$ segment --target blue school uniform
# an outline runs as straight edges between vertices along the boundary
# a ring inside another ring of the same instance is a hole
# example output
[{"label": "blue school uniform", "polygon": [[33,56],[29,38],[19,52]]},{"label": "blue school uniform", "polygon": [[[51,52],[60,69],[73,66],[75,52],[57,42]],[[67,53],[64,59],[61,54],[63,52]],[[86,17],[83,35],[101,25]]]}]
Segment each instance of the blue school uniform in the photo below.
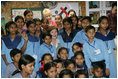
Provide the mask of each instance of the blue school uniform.
[{"label": "blue school uniform", "polygon": [[[12,60],[10,56],[10,51],[15,48],[20,49],[21,49],[23,45],[21,44],[21,40],[22,41],[20,36],[16,36],[16,38],[12,40],[13,39],[10,39],[9,35],[7,35],[3,37],[2,40],[2,44],[1,55],[5,55],[6,57],[7,62],[10,63],[12,62]],[[1,58],[1,65],[2,63],[1,68],[1,77],[5,76],[4,75],[4,72],[6,68],[6,65],[2,57]]]},{"label": "blue school uniform", "polygon": [[40,58],[41,61],[41,58],[44,54],[49,53],[51,54],[54,59],[56,59],[56,47],[54,47],[54,46],[50,44],[50,46],[49,46],[45,43],[44,43],[40,46],[38,55]]},{"label": "blue school uniform", "polygon": [[[39,60],[38,56],[40,44],[40,40],[35,36],[34,37],[32,36],[28,33],[28,35],[27,33],[28,39],[26,49],[24,53],[24,54],[28,54],[35,58],[35,66],[34,71],[38,71],[39,69]],[[23,43],[25,42],[25,41],[22,37]]]},{"label": "blue school uniform", "polygon": [[107,48],[104,42],[103,41],[96,38],[95,37],[92,43],[91,43],[88,42],[84,43],[83,47],[83,51],[85,58],[85,62],[88,68],[92,68],[92,62],[96,62],[105,60],[106,68],[109,68],[109,63],[110,65],[109,60],[109,55],[107,51]]},{"label": "blue school uniform", "polygon": [[64,34],[64,32],[60,33],[59,37],[57,38],[60,39],[61,45],[61,46],[67,48],[69,52],[69,57],[67,58],[72,59],[70,58],[74,55],[72,51],[72,45],[74,44],[73,40],[77,32],[76,30],[72,30],[73,37],[71,41],[70,39],[70,35],[68,35],[65,31],[65,38],[66,36],[65,41],[64,41],[62,37]]},{"label": "blue school uniform", "polygon": [[82,29],[82,30],[78,32],[73,40],[74,44],[75,42],[79,42],[83,44],[87,42],[88,38],[85,34],[84,29]]},{"label": "blue school uniform", "polygon": [[87,64],[82,64],[84,65],[79,66],[81,65],[77,65],[76,69],[83,69],[87,71],[88,73],[88,69],[86,65]]},{"label": "blue school uniform", "polygon": [[[11,77],[12,78],[23,78],[23,76],[21,72],[19,73],[18,73]],[[37,77],[36,72],[33,71],[32,74],[29,75],[29,78],[36,78]]]},{"label": "blue school uniform", "polygon": [[115,34],[110,31],[107,31],[109,32],[105,35],[102,34],[98,32],[97,31],[95,37],[104,41],[107,47],[108,52],[110,59],[109,57],[110,63],[110,68],[109,66],[110,70],[110,76],[108,77],[113,78],[117,78],[117,72],[116,63],[115,59],[114,52],[113,48],[115,48],[114,37],[115,39]]}]

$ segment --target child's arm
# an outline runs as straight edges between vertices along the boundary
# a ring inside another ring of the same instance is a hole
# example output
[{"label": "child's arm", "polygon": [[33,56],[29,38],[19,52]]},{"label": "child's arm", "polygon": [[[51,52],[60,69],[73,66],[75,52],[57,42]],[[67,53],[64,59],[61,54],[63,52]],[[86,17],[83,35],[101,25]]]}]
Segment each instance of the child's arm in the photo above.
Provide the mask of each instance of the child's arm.
[{"label": "child's arm", "polygon": [[93,73],[93,69],[91,63],[91,62],[88,55],[87,50],[86,51],[87,47],[85,43],[83,46],[83,50],[85,61],[86,64],[89,70],[89,74],[92,75],[93,74],[92,71]]},{"label": "child's arm", "polygon": [[21,50],[23,53],[26,49],[27,44],[28,40],[28,37],[26,33],[23,33],[22,36],[25,40],[24,44],[21,49]]},{"label": "child's arm", "polygon": [[2,57],[6,65],[10,65],[9,64],[6,59],[6,55],[4,54],[3,53]]},{"label": "child's arm", "polygon": [[5,56],[7,48],[6,47],[2,39],[1,43],[2,41],[1,53],[1,55],[6,65],[8,65],[9,64],[6,58],[6,54]]},{"label": "child's arm", "polygon": [[107,48],[104,42],[103,41],[103,45],[102,43],[100,44],[104,46],[103,47],[102,51],[103,50],[105,61],[106,66],[106,70],[105,70],[107,77],[110,73],[109,68],[110,63],[108,62],[110,61],[109,58],[109,54],[107,50]]}]

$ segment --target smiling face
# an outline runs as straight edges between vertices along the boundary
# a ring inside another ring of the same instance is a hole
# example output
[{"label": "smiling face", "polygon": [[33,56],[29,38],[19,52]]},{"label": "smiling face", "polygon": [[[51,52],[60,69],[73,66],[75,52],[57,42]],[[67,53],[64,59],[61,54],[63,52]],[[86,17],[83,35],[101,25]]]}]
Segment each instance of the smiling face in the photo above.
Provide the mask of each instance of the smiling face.
[{"label": "smiling face", "polygon": [[34,69],[34,62],[30,63],[26,65],[21,65],[23,71],[28,74],[32,74],[32,73]]},{"label": "smiling face", "polygon": [[45,64],[52,61],[52,57],[50,55],[46,55],[44,58],[43,62],[45,62]]},{"label": "smiling face", "polygon": [[68,58],[68,53],[66,49],[64,49],[60,51],[60,54],[58,54],[58,57],[63,60],[69,59]]},{"label": "smiling face", "polygon": [[35,27],[35,23],[34,25],[33,23],[29,25],[28,29],[29,33],[33,33],[34,35],[36,28]]},{"label": "smiling face", "polygon": [[82,26],[84,30],[86,27],[91,25],[91,24],[88,19],[84,19],[82,22]]},{"label": "smiling face", "polygon": [[52,39],[56,39],[57,37],[57,31],[58,30],[54,29],[49,33],[52,35]]},{"label": "smiling face", "polygon": [[104,30],[106,30],[108,27],[108,20],[107,19],[103,19],[99,24],[100,28]]},{"label": "smiling face", "polygon": [[45,70],[45,74],[49,77],[47,78],[56,78],[57,74],[57,72],[56,67],[52,67],[46,72]]},{"label": "smiling face", "polygon": [[76,64],[80,66],[83,65],[84,61],[84,59],[82,55],[80,54],[76,56],[75,59]]},{"label": "smiling face", "polygon": [[53,14],[49,13],[44,16],[46,20],[47,19],[50,23],[52,20],[52,15]]},{"label": "smiling face", "polygon": [[56,15],[55,18],[55,22],[57,25],[62,24],[62,18],[58,15]]},{"label": "smiling face", "polygon": [[15,34],[17,30],[17,28],[15,24],[11,24],[9,28],[8,27],[8,31],[11,33],[9,34]]},{"label": "smiling face", "polygon": [[24,24],[23,19],[19,19],[16,21],[17,27],[18,28],[22,29],[22,28]]},{"label": "smiling face", "polygon": [[46,36],[43,40],[47,45],[51,45],[50,44],[52,40],[53,39],[49,36]]},{"label": "smiling face", "polygon": [[33,19],[33,13],[31,12],[29,13],[24,17],[26,21],[34,20]]},{"label": "smiling face", "polygon": [[73,52],[76,53],[78,51],[82,51],[82,47],[80,47],[76,45],[75,44],[72,48]]}]

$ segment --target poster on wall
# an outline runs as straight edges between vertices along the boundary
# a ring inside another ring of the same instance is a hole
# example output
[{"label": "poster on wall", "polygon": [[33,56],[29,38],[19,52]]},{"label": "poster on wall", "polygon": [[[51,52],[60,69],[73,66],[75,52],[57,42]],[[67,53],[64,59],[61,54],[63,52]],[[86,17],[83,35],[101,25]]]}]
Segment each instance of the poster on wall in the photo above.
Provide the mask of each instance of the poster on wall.
[{"label": "poster on wall", "polygon": [[1,26],[3,29],[4,31],[5,29],[5,16],[1,16]]},{"label": "poster on wall", "polygon": [[79,14],[79,8],[80,10],[79,5],[78,3],[58,3],[56,7],[53,9],[51,9],[51,11],[53,15],[51,16],[53,16],[52,19],[54,20],[55,15],[60,14],[61,14],[63,18],[67,16],[66,15],[63,11],[64,9],[68,14],[68,11],[72,9],[75,10],[77,16],[81,14]]},{"label": "poster on wall", "polygon": [[[23,17],[25,16],[23,15],[25,10],[28,9],[28,8],[12,8],[11,10],[12,18],[13,22],[15,18],[15,17],[19,15]],[[35,19],[36,18],[42,19],[42,13],[43,9],[41,8],[29,8],[33,13]]]}]

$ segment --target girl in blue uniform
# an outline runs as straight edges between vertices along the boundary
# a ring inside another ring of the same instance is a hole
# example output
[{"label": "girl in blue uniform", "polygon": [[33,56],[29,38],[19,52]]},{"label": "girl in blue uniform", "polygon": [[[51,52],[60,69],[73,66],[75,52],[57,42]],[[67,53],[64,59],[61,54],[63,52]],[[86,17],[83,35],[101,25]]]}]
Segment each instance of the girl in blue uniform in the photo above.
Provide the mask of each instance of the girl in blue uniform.
[{"label": "girl in blue uniform", "polygon": [[44,43],[40,46],[38,54],[40,55],[38,55],[40,58],[40,60],[42,56],[46,53],[50,53],[55,60],[56,58],[56,47],[55,47],[52,45],[51,44],[52,37],[49,33],[45,33],[42,35],[42,39]]},{"label": "girl in blue uniform", "polygon": [[39,68],[39,71],[37,71],[37,78],[46,78],[46,76],[44,72],[44,68],[45,64],[46,64],[53,61],[53,56],[52,58],[51,54],[48,53],[44,54],[39,62],[39,64],[40,62],[43,67]]},{"label": "girl in blue uniform", "polygon": [[15,22],[17,25],[17,34],[21,36],[23,36],[21,34],[27,30],[23,30],[24,22],[24,18],[21,16],[16,16],[15,18]]},{"label": "girl in blue uniform", "polygon": [[91,21],[92,21],[90,17],[87,16],[83,18],[82,21],[82,27],[83,29],[77,33],[74,39],[73,40],[74,44],[75,42],[79,42],[83,44],[88,40],[88,38],[85,34],[85,28],[90,25],[91,25]]},{"label": "girl in blue uniform", "polygon": [[40,40],[39,40],[37,36],[36,38],[35,31],[35,27],[36,25],[34,21],[29,21],[26,23],[27,27],[27,34],[22,33],[25,34],[22,36],[26,39],[21,39],[24,41],[22,42],[24,45],[22,49],[23,52],[24,50],[24,54],[28,54],[34,57],[35,59],[35,69],[33,70],[38,71],[39,67],[39,62],[38,64],[39,59],[38,56],[40,44]]},{"label": "girl in blue uniform", "polygon": [[[74,43],[72,47],[72,50],[74,54],[78,51],[82,51],[83,47],[83,44],[82,44],[78,42],[76,43]],[[71,59],[74,59],[74,56],[72,56]]]},{"label": "girl in blue uniform", "polygon": [[12,60],[10,56],[10,51],[15,48],[20,49],[22,48],[21,40],[21,36],[18,36],[16,35],[17,27],[16,23],[12,21],[10,21],[6,24],[5,28],[6,26],[7,35],[2,38],[2,45],[1,56],[2,54],[1,61],[2,66],[1,64],[2,67],[1,69],[2,77],[3,77],[5,69],[8,64],[12,62]]},{"label": "girl in blue uniform", "polygon": [[108,25],[109,27],[108,22],[109,24],[108,19],[106,16],[103,16],[99,18],[98,23],[99,21],[99,26],[98,31],[95,36],[95,37],[104,41],[107,47],[107,50],[109,54],[110,59],[109,57],[110,61],[110,76],[108,77],[112,78],[116,78],[117,76],[117,71],[115,58],[114,54],[114,50],[113,50],[115,47],[114,39],[115,37],[115,33],[114,33],[107,29],[109,28]]},{"label": "girl in blue uniform", "polygon": [[63,19],[63,32],[59,34],[62,36],[59,38],[61,42],[62,46],[62,47],[66,47],[68,49],[69,53],[69,57],[70,59],[72,55],[73,56],[72,50],[73,40],[77,32],[78,31],[73,30],[72,27],[73,29],[73,24],[71,18],[69,17],[65,17],[67,18]]},{"label": "girl in blue uniform", "polygon": [[87,71],[88,71],[87,67],[85,63],[84,55],[82,51],[79,51],[74,54],[74,59],[77,66],[76,65],[77,70],[79,70],[83,69]]},{"label": "girl in blue uniform", "polygon": [[35,34],[36,32],[36,38],[37,36],[40,41],[40,45],[41,44],[43,43],[42,39],[42,35],[43,33],[41,29],[41,20],[37,18],[33,19],[33,21],[34,21],[36,25],[36,29]]},{"label": "girl in blue uniform", "polygon": [[98,62],[102,62],[105,66],[106,64],[105,68],[106,66],[105,71],[106,76],[109,76],[110,73],[109,68],[110,67],[109,56],[106,45],[105,44],[103,41],[98,39],[94,37],[95,35],[95,28],[93,26],[89,26],[85,28],[87,29],[85,30],[87,37],[88,35],[88,40],[85,44],[84,42],[83,48],[83,52],[85,57],[85,62],[89,70],[89,74],[92,75],[93,70],[92,65],[92,63]]},{"label": "girl in blue uniform", "polygon": [[75,15],[71,16],[71,17],[73,25],[73,30],[75,30],[79,32],[79,31],[82,29],[78,28],[78,17]]},{"label": "girl in blue uniform", "polygon": [[45,64],[44,68],[44,72],[48,79],[49,78],[56,78],[57,76],[56,64],[52,62],[48,62],[50,63]]},{"label": "girl in blue uniform", "polygon": [[36,72],[32,71],[34,70],[35,59],[31,56],[26,54],[27,55],[22,55],[20,59],[18,64],[19,70],[14,71],[13,74],[12,78],[36,78]]},{"label": "girl in blue uniform", "polygon": [[57,57],[58,59],[62,60],[63,64],[68,58],[69,53],[67,48],[63,47],[62,47],[58,50]]}]

